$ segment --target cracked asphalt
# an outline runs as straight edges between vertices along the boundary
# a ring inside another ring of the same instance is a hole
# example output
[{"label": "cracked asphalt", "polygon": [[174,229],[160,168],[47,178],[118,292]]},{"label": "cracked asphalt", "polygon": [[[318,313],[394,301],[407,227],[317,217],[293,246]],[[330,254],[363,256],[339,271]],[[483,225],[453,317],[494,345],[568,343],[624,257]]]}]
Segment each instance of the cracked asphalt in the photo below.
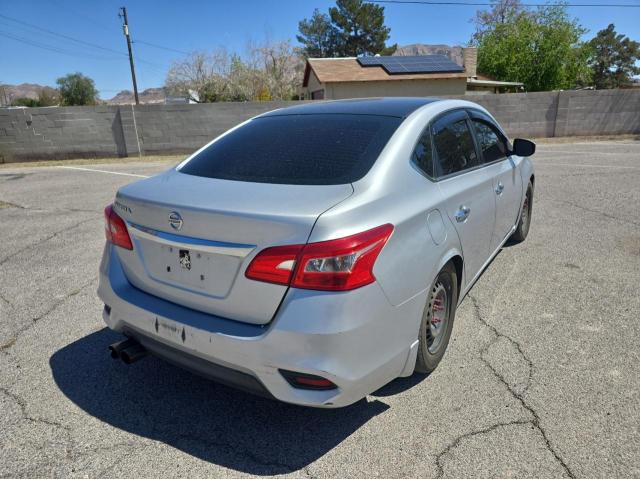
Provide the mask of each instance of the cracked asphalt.
[{"label": "cracked asphalt", "polygon": [[288,477],[431,477],[640,478],[640,141],[624,140],[603,142],[541,143],[535,156],[536,186],[532,226],[527,242],[503,248],[459,308],[449,349],[438,370],[429,376],[396,380],[354,406],[339,410],[310,410],[254,397],[202,379],[150,357],[129,367],[110,359],[106,347],[119,337],[102,326],[101,304],[96,296],[97,271],[104,241],[102,211],[118,187],[137,178],[111,172],[149,175],[168,167],[169,162],[84,164],[101,172],[55,167],[2,166],[0,177],[0,477],[236,477],[280,475]]}]

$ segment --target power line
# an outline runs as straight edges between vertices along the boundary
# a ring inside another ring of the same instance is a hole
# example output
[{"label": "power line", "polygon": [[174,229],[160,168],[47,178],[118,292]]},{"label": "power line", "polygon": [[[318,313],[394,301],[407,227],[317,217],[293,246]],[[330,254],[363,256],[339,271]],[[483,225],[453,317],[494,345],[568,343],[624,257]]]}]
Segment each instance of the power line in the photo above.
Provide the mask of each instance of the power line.
[{"label": "power line", "polygon": [[156,48],[169,51],[178,53],[186,55],[189,55],[189,52],[184,51],[152,43],[140,40],[136,40],[132,43],[137,43],[142,44]]},{"label": "power line", "polygon": [[[10,21],[45,33],[57,37],[83,45],[124,56],[128,56],[128,54],[124,52],[116,50],[100,45],[82,40],[63,34],[14,18],[1,14],[0,17]],[[183,51],[140,40],[136,40],[137,43],[145,44],[150,46],[183,54],[188,54],[188,52]],[[164,68],[161,65],[142,59],[138,56],[137,61],[160,69]],[[53,51],[52,47],[36,45],[33,45]],[[27,44],[27,39],[22,40],[16,40]],[[68,52],[65,54],[74,54]],[[65,53],[60,51],[57,53]]]},{"label": "power line", "polygon": [[[52,31],[48,29],[14,18],[1,14],[0,17],[13,22],[45,33],[57,37],[83,45],[117,54],[123,56],[128,57],[127,53],[113,49],[100,45],[82,40],[67,35]],[[164,67],[155,63],[144,60],[138,57],[137,61],[153,66],[160,69]],[[33,45],[43,48],[51,50],[56,47],[50,47],[46,45],[42,46],[38,45]],[[23,37],[23,44],[27,41],[32,41]],[[62,51],[57,53],[63,53]]]},{"label": "power line", "polygon": [[82,40],[66,35],[55,32],[39,26],[35,25],[4,15],[0,14],[0,17],[14,22],[20,24],[30,27],[61,38],[94,48],[102,50],[107,51],[121,55],[127,56],[127,53],[120,51]]},{"label": "power line", "polygon": [[115,25],[108,26],[100,21],[99,21],[92,17],[71,8],[67,5],[57,0],[52,0],[55,4],[71,13],[72,13],[85,20],[103,29],[112,33],[117,30]]},{"label": "power line", "polygon": [[[107,31],[113,32],[113,29],[108,27],[104,23],[100,22],[93,18],[74,9],[72,9],[58,1],[54,0],[54,2],[63,8],[79,17],[89,21]],[[138,43],[142,44],[159,49],[187,55],[190,53],[188,52],[170,47],[165,46],[154,43],[141,40],[136,40],[131,43]]]},{"label": "power line", "polygon": [[147,68],[153,71],[164,74],[166,73],[166,69],[165,68],[154,63],[143,60],[138,56],[136,59],[137,62],[146,65],[146,69]]},{"label": "power line", "polygon": [[57,0],[53,0],[54,3],[60,7],[97,26],[105,30],[113,33],[117,30],[115,25],[109,27],[105,24],[97,20],[92,17],[82,13]]},{"label": "power line", "polygon": [[99,60],[120,60],[120,58],[110,57],[103,57],[92,55],[88,53],[84,53],[76,52],[52,46],[27,38],[16,35],[9,32],[4,32],[0,31],[0,35],[13,40],[42,49],[53,52],[83,58],[87,58]]},{"label": "power line", "polygon": [[[364,0],[368,3],[383,4],[411,4],[437,6],[494,6],[496,2],[464,1],[457,2],[451,1],[410,0]],[[574,3],[521,3],[522,7],[551,7],[556,6],[579,7],[610,7],[633,8],[640,8],[640,4],[606,4],[602,3],[596,4]]]},{"label": "power line", "polygon": [[[107,57],[99,56],[86,52],[77,52],[68,50],[39,42],[35,40],[28,38],[16,35],[12,32],[4,32],[0,31],[0,35],[31,46],[53,52],[81,58],[87,58],[97,60],[116,61],[122,59],[119,57]],[[147,67],[159,73],[164,73],[165,71],[161,65],[138,58],[137,61],[147,65]]]}]

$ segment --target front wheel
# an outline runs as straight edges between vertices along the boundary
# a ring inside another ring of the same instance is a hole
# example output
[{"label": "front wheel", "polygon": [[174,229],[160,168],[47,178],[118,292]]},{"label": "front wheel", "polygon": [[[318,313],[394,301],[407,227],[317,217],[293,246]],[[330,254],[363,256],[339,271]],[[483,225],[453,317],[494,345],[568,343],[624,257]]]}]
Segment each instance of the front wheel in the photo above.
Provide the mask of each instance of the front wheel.
[{"label": "front wheel", "polygon": [[419,343],[415,371],[422,373],[430,373],[435,370],[445,353],[452,330],[458,298],[457,275],[454,266],[449,262],[438,274],[429,292],[427,301],[424,311],[419,333]]},{"label": "front wheel", "polygon": [[533,202],[533,186],[531,182],[529,182],[527,188],[525,198],[523,203],[519,221],[515,231],[510,238],[515,242],[521,242],[525,240],[528,234],[531,222]]}]

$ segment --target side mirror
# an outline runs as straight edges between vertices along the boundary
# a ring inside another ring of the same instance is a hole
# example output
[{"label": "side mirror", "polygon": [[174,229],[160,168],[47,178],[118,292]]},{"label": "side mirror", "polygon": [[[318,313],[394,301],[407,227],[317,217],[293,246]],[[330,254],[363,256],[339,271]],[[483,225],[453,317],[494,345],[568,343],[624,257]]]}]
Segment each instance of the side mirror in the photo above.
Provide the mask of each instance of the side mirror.
[{"label": "side mirror", "polygon": [[522,157],[526,157],[531,156],[535,153],[536,147],[535,143],[531,141],[526,139],[516,138],[513,142],[513,146],[512,153],[518,156]]}]

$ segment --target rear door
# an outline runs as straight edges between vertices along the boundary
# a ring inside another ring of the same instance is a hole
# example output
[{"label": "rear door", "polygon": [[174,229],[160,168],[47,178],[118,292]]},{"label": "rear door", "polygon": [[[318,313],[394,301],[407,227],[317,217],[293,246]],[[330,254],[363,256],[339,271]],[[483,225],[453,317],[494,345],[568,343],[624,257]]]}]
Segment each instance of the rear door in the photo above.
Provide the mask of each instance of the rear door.
[{"label": "rear door", "polygon": [[508,140],[493,121],[488,116],[477,110],[469,110],[474,132],[481,155],[485,167],[493,180],[493,187],[496,203],[496,216],[495,227],[490,246],[491,251],[495,250],[511,232],[517,220],[522,192],[522,180],[514,160],[509,155],[510,148]]},{"label": "rear door", "polygon": [[467,283],[474,278],[488,258],[490,245],[494,227],[495,213],[495,202],[493,190],[493,180],[487,169],[483,168],[471,133],[469,120],[466,111],[459,110],[447,114],[437,119],[431,127],[436,160],[435,165],[435,175],[445,200],[447,214],[454,225],[462,245]]}]

